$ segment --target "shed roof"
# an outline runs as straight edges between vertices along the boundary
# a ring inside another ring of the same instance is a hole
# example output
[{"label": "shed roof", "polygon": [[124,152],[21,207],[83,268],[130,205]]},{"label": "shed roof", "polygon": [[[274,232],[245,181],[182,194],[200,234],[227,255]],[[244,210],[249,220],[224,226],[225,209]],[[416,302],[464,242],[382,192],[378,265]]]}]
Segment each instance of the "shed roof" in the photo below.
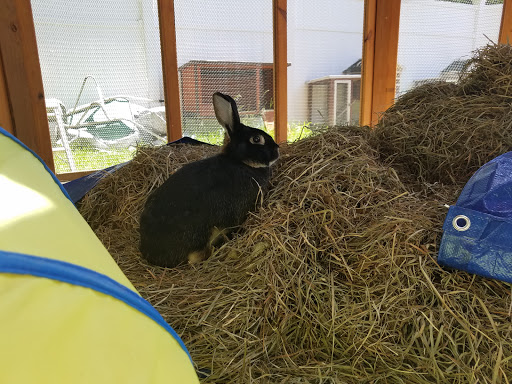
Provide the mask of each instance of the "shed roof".
[{"label": "shed roof", "polygon": [[361,67],[362,59],[359,59],[354,63],[342,72],[344,74],[361,74]]}]

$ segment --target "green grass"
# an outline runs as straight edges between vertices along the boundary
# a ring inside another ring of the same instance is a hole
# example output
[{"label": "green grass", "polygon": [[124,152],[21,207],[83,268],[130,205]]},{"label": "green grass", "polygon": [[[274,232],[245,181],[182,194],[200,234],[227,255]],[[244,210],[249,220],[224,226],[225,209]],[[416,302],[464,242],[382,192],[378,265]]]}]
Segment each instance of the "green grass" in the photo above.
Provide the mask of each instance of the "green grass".
[{"label": "green grass", "polygon": [[311,123],[307,122],[303,122],[302,124],[296,123],[290,123],[287,134],[287,141],[290,142],[294,142],[298,140],[303,139],[313,134],[313,131],[311,129]]},{"label": "green grass", "polygon": [[[309,124],[296,125],[294,124],[289,127],[288,131],[288,135],[287,142],[293,142],[305,138],[312,135],[313,131],[309,128]],[[224,137],[224,132],[225,131],[221,130],[217,132],[200,132],[192,135],[188,135],[189,137],[193,137],[194,139],[216,145],[222,145]],[[268,133],[271,137],[275,139],[275,134],[273,129],[269,129],[263,126],[259,128]]]},{"label": "green grass", "polygon": [[[72,150],[73,157],[77,171],[83,171],[103,169],[132,159],[136,150],[133,149],[127,149],[104,152],[106,151],[98,151],[91,148],[80,148],[74,147]],[[71,169],[64,151],[54,152],[54,160],[56,173],[62,173],[71,172]]]},{"label": "green grass", "polygon": [[[98,151],[91,147],[76,145],[72,145],[73,158],[76,166],[76,171],[83,171],[103,169],[132,159],[135,153],[135,148],[128,149],[107,151]],[[224,131],[215,119],[184,119],[183,135],[191,137],[197,140],[216,145],[221,145],[224,137]],[[305,122],[300,124],[290,122],[288,132],[288,141],[293,142],[311,135],[310,123]],[[54,152],[54,160],[56,173],[61,173],[72,172],[64,151]],[[274,138],[274,132],[264,127],[261,119],[248,117],[241,120],[244,124],[264,130]]]}]

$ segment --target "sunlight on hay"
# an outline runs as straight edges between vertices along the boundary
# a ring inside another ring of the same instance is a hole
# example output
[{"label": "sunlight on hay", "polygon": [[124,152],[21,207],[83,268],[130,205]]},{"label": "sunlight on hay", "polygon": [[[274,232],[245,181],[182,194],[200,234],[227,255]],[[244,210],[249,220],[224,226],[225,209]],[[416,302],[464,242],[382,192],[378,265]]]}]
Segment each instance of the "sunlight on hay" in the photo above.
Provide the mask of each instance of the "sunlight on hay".
[{"label": "sunlight on hay", "polygon": [[[378,152],[366,140],[373,135],[365,128],[339,127],[282,147],[280,159],[274,168],[271,188],[260,208],[250,216],[236,236],[218,248],[210,259],[199,265],[168,269],[151,266],[141,259],[138,250],[138,217],[148,194],[183,164],[209,156],[219,151],[216,147],[183,145],[141,149],[131,163],[105,179],[81,201],[80,211],[141,294],[153,304],[184,340],[198,369],[206,373],[203,382],[210,383],[356,383],[508,382],[512,379],[511,285],[461,272],[443,270],[435,263],[446,209],[443,204],[453,204],[467,179],[458,181],[459,170],[449,166],[445,184],[420,182],[410,172],[439,169],[444,162],[397,168],[381,163]],[[399,105],[406,95],[397,104],[385,119],[395,147],[394,161],[399,162],[407,140],[417,147],[415,135],[402,136],[407,127],[427,116],[422,109],[417,116]],[[459,92],[455,85],[435,85],[430,92],[438,92],[435,97],[411,93],[420,104],[430,104]],[[469,134],[471,158],[476,167],[505,150],[504,146],[485,156],[477,152],[482,144]],[[429,118],[432,138],[446,131],[439,121],[449,122],[443,111],[453,114],[453,109],[446,108]],[[452,153],[450,147],[438,149],[447,157]],[[418,151],[407,154],[420,162]],[[454,156],[469,156],[454,149]],[[492,143],[500,140],[490,131]],[[394,132],[390,124],[394,117],[396,127]],[[487,98],[488,108],[492,110],[491,98]]]}]

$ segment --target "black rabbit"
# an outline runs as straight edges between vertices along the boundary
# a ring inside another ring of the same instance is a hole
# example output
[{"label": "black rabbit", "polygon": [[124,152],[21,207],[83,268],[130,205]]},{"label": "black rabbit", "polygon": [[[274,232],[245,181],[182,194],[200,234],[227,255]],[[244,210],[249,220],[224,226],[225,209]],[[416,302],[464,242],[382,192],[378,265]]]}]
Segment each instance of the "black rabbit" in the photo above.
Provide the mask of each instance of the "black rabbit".
[{"label": "black rabbit", "polygon": [[235,101],[229,96],[216,92],[213,96],[213,104],[217,120],[225,129],[228,135],[227,141],[221,153],[215,156],[185,165],[173,174],[149,196],[140,219],[140,252],[152,264],[168,267],[174,267],[187,261],[193,263],[203,260],[209,256],[211,245],[243,223],[249,211],[254,209],[268,185],[270,176],[270,166],[279,158],[278,146],[268,134],[261,130],[249,127],[241,123]]}]

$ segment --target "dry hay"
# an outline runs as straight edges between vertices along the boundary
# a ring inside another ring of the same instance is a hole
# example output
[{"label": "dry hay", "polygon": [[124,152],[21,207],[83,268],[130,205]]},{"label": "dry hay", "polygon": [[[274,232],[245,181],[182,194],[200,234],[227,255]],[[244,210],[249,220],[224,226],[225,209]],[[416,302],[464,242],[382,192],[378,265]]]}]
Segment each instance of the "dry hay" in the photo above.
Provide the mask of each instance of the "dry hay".
[{"label": "dry hay", "polygon": [[282,147],[280,161],[276,164],[271,189],[261,207],[249,217],[237,236],[217,249],[210,259],[198,265],[167,269],[147,265],[138,254],[137,218],[148,192],[162,182],[167,174],[181,163],[204,157],[212,148],[183,146],[141,150],[131,163],[102,181],[81,203],[81,212],[142,295],[153,304],[184,340],[198,369],[206,373],[204,383],[486,383],[511,382],[512,376],[511,285],[440,268],[435,261],[446,209],[441,204],[454,202],[461,187],[425,186],[421,188],[405,185],[393,168],[380,164],[374,151],[364,138],[367,132],[346,128],[337,128]]},{"label": "dry hay", "polygon": [[458,84],[437,82],[420,86],[399,97],[394,105],[384,113],[373,135],[372,142],[384,159],[405,170],[415,177],[431,182],[456,183],[464,182],[483,164],[500,154],[512,150],[512,47],[508,45],[489,45],[477,51],[469,62]]}]

